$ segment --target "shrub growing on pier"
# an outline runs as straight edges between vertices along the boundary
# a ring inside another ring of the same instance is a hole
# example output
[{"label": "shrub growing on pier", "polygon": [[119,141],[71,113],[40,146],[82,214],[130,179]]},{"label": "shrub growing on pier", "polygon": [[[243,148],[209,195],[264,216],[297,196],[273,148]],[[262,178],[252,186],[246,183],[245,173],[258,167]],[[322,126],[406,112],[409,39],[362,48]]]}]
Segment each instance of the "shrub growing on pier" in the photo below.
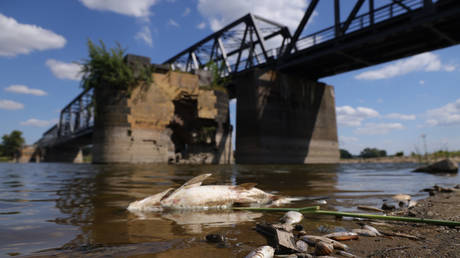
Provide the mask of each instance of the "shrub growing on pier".
[{"label": "shrub growing on pier", "polygon": [[148,86],[153,81],[152,76],[153,69],[150,65],[146,66],[139,63],[127,64],[124,59],[125,51],[118,42],[116,47],[108,50],[103,42],[101,41],[99,46],[88,40],[89,59],[83,61],[82,68],[83,77],[81,82],[84,89],[103,87],[110,87],[114,89],[128,94],[129,95],[134,88],[138,86]]}]

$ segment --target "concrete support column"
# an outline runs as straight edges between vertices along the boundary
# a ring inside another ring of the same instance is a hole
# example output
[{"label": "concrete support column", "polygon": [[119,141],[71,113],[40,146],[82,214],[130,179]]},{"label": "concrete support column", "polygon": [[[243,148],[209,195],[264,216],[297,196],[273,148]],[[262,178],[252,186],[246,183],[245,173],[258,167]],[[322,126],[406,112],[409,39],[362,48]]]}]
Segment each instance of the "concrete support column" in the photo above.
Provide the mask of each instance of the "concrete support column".
[{"label": "concrete support column", "polygon": [[82,150],[80,147],[74,146],[61,146],[57,147],[47,148],[44,155],[43,160],[46,162],[56,162],[77,163],[83,163],[83,155]]},{"label": "concrete support column", "polygon": [[235,82],[237,100],[236,163],[284,163],[293,164],[316,163],[337,163],[339,159],[334,91],[333,87],[322,83],[310,80],[299,75],[285,74],[268,70],[255,69],[238,77]]}]

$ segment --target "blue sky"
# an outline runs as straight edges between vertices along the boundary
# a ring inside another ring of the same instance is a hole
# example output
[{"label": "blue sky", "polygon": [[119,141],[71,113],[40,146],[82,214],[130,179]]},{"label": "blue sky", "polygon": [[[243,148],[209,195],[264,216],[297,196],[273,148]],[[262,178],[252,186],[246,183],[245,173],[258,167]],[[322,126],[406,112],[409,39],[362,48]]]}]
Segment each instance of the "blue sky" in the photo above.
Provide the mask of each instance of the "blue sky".
[{"label": "blue sky", "polygon": [[[287,25],[293,31],[302,17],[309,1],[303,0],[238,0],[228,1],[190,0],[44,0],[40,1],[4,0],[0,3],[0,131],[0,136],[15,129],[23,131],[27,142],[31,144],[37,140],[43,132],[56,122],[60,109],[81,92],[78,72],[79,67],[75,62],[87,58],[87,39],[102,40],[111,48],[117,41],[131,53],[150,57],[153,63],[161,63],[229,22],[251,12]],[[460,150],[460,86],[460,46],[448,48],[421,54],[413,57],[326,78],[320,80],[335,87],[339,137],[340,146],[357,155],[364,147],[375,147],[385,149],[391,154],[398,151],[409,153],[413,151],[423,152],[422,135],[426,135],[428,151],[443,149]],[[313,18],[303,33],[310,34],[333,24],[332,1],[321,1]],[[352,1],[342,1],[342,18],[352,7]],[[389,1],[377,1],[382,5]]]}]

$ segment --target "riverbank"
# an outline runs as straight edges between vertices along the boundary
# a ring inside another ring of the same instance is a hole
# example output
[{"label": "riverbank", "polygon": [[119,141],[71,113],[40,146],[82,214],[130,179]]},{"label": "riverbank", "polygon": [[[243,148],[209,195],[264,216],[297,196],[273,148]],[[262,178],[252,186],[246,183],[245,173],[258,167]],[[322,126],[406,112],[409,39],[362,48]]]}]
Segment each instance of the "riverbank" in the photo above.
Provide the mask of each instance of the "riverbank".
[{"label": "riverbank", "polygon": [[[428,159],[415,157],[407,156],[399,157],[394,156],[390,157],[386,157],[370,158],[363,159],[365,158],[340,159],[340,163],[342,164],[359,163],[425,163],[429,162],[430,163],[438,161],[445,159],[445,157],[441,157],[437,158],[428,157]],[[452,160],[460,163],[460,157],[456,156],[457,157],[451,157]]]},{"label": "riverbank", "polygon": [[[450,227],[421,224],[397,222],[378,222],[372,225],[380,231],[388,233],[402,233],[417,237],[417,239],[410,239],[406,237],[385,236],[379,237],[360,237],[360,239],[346,242],[350,247],[354,255],[365,257],[457,257],[460,252],[460,227],[454,228]],[[414,216],[422,218],[439,219],[456,221],[460,221],[460,190],[450,193],[438,193],[418,202],[416,206],[410,209],[404,209],[393,213],[404,216]]]}]

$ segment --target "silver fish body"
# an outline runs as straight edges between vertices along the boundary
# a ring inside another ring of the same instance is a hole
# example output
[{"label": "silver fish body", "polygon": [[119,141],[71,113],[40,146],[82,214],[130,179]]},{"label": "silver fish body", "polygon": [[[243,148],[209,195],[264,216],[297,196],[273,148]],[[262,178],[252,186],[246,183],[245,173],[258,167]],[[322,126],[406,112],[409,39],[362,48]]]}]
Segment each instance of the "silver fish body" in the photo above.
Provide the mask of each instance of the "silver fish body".
[{"label": "silver fish body", "polygon": [[274,252],[275,252],[274,248],[270,246],[260,246],[249,253],[245,258],[271,258],[274,256]]},{"label": "silver fish body", "polygon": [[283,224],[287,224],[289,225],[296,224],[302,221],[303,217],[303,214],[299,212],[295,211],[288,211],[288,212],[284,214],[284,215],[280,220]]},{"label": "silver fish body", "polygon": [[278,205],[295,200],[295,198],[286,198],[267,193],[255,187],[255,184],[249,183],[237,186],[227,185],[201,185],[202,181],[212,174],[204,174],[191,179],[177,189],[169,189],[160,193],[153,195],[142,200],[133,202],[128,206],[128,210],[132,212],[157,211],[168,210],[196,210],[219,209],[227,209],[235,204],[254,205]]}]

